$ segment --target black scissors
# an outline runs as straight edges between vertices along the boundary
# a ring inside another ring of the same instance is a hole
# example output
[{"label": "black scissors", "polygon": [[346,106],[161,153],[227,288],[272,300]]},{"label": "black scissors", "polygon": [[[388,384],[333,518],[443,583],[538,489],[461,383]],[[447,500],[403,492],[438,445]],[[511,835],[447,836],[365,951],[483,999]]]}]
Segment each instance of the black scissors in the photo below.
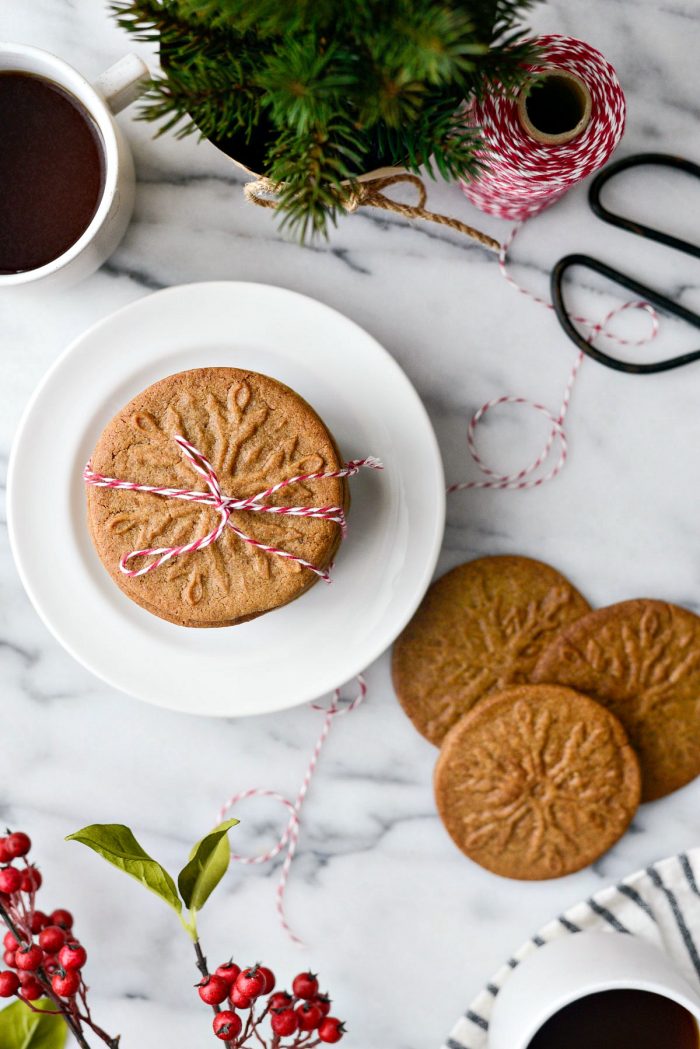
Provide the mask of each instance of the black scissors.
[{"label": "black scissors", "polygon": [[[572,266],[580,266],[596,272],[631,291],[642,299],[700,329],[700,316],[655,290],[599,260],[584,254],[570,254],[559,260],[554,266],[551,277],[551,291],[554,310],[563,329],[580,350],[603,365],[619,371],[635,374],[652,374],[672,370],[700,359],[700,350],[652,363],[634,363],[618,359],[594,347],[576,328],[566,308],[562,286],[564,275]],[[640,223],[612,213],[600,202],[602,188],[616,175],[632,168],[650,165],[678,169],[700,178],[700,166],[682,157],[659,153],[639,153],[614,162],[597,175],[590,186],[588,198],[592,210],[603,221],[673,248],[686,254],[700,258],[700,246],[688,242]]]}]

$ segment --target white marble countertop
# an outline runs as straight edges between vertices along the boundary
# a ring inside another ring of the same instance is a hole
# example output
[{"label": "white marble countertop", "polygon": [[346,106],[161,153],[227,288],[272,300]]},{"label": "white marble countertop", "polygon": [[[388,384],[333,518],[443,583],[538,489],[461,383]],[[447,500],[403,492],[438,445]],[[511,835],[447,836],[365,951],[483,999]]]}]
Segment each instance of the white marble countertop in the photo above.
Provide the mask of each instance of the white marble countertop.
[{"label": "white marble countertop", "polygon": [[[592,869],[554,883],[522,884],[500,880],[471,864],[454,849],[435,813],[430,784],[436,751],[416,734],[394,700],[385,656],[368,670],[370,697],[365,707],[335,728],[313,786],[288,894],[289,918],[311,946],[302,954],[287,942],[273,913],[277,867],[234,867],[202,922],[210,957],[263,958],[288,977],[303,966],[320,970],[352,1032],[346,1043],[367,1049],[436,1049],[473,994],[504,957],[550,915],[636,867],[698,843],[700,782],[640,811],[629,834]],[[0,466],[4,475],[13,432],[31,390],[65,344],[99,318],[158,287],[209,278],[259,280],[294,288],[336,307],[368,329],[397,357],[425,399],[438,433],[450,481],[476,476],[465,450],[465,425],[478,404],[506,392],[534,398],[557,410],[574,352],[551,315],[504,284],[493,258],[450,232],[365,211],[343,220],[329,243],[303,249],[280,238],[270,213],[244,205],[239,174],[212,146],[153,137],[128,111],[119,118],[135,150],[139,180],[135,219],[122,246],[104,269],[71,292],[5,293],[0,300],[3,370],[0,392]],[[256,784],[294,795],[319,727],[319,715],[306,709],[240,722],[189,718],[146,707],[103,686],[62,651],[33,612],[12,566],[3,514],[0,550],[1,819],[34,835],[50,899],[75,909],[91,959],[89,973],[96,1013],[105,1027],[122,1031],[124,1049],[169,1045],[197,1049],[212,1045],[208,1016],[194,994],[190,948],[167,908],[62,836],[90,822],[125,822],[162,861],[175,868],[190,843],[209,826],[224,796]],[[571,454],[564,473],[552,483],[532,492],[475,491],[451,497],[441,570],[482,553],[513,552],[542,557],[566,572],[595,604],[645,594],[700,608],[696,470],[700,428],[700,365],[651,379],[618,375],[586,361],[567,422]],[[661,149],[700,159],[697,57],[700,46],[697,0],[554,0],[532,14],[535,27],[580,36],[600,48],[617,68],[629,100],[629,123],[622,150]],[[519,278],[542,293],[553,261],[569,251],[587,250],[662,286],[689,307],[700,308],[699,263],[605,226],[590,215],[582,188],[524,229],[513,252]],[[0,37],[47,47],[93,76],[130,46],[94,0],[3,0]],[[698,239],[700,186],[645,173],[627,181],[638,212]],[[545,430],[536,415],[513,412],[484,427],[484,449],[506,468],[520,465],[517,449],[536,452]],[[277,809],[253,801],[236,836],[240,851],[272,844],[282,818]],[[432,189],[431,204],[504,234],[508,225],[473,213],[456,186]],[[657,350],[695,349],[698,334],[668,322]],[[578,289],[578,302],[597,318],[611,301],[594,290]],[[619,324],[638,331],[631,316]]]}]

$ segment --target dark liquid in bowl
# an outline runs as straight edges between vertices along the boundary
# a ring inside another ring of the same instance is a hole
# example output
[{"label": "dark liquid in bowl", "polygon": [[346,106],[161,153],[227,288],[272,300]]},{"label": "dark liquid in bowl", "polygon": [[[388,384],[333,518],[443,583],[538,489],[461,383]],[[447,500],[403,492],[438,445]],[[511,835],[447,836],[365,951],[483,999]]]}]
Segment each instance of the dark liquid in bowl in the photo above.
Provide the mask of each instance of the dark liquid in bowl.
[{"label": "dark liquid in bowl", "polygon": [[97,209],[104,188],[104,153],[100,134],[91,117],[75,98],[45,78],[13,71],[0,73],[0,274],[23,272],[38,268],[56,259],[78,240],[90,223]]},{"label": "dark liquid in bowl", "polygon": [[697,1021],[684,1007],[662,996],[649,992],[634,990],[613,990],[588,996],[565,1007],[548,1021],[529,1044],[528,1049],[700,1049],[700,1040]]}]

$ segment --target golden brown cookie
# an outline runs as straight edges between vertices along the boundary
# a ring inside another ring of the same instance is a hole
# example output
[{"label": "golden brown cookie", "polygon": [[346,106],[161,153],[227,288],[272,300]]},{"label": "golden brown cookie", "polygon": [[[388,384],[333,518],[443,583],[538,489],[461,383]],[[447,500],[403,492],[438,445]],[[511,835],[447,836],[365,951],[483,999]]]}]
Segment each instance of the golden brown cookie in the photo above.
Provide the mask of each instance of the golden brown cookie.
[{"label": "golden brown cookie", "polygon": [[[206,491],[206,484],[185,459],[173,438],[180,434],[212,463],[224,495],[242,499],[296,474],[335,470],[343,466],[334,439],[313,409],[298,394],[276,380],[254,372],[232,368],[207,368],[177,373],[154,384],[131,400],[104,429],[91,459],[97,473],[143,484]],[[319,579],[317,575],[295,563],[251,547],[227,528],[219,540],[206,548],[180,556],[142,576],[131,579],[119,570],[120,557],[136,549],[183,545],[211,531],[220,518],[210,507],[139,492],[87,487],[89,531],[106,570],[129,598],[159,617],[185,626],[214,627],[243,622],[296,599]],[[331,521],[235,511],[230,520],[249,537],[299,556],[322,569],[330,565],[340,542],[340,527]],[[327,479],[292,486],[265,501],[278,505],[348,505],[348,487],[345,479]],[[132,566],[142,567],[145,558]]]},{"label": "golden brown cookie", "polygon": [[587,613],[591,606],[561,574],[546,564],[520,556],[495,556],[471,561],[450,571],[431,586],[417,612],[395,644],[393,655],[393,681],[399,700],[417,729],[438,746],[450,728],[483,697],[512,685],[527,682],[540,654],[563,627]]},{"label": "golden brown cookie", "polygon": [[478,864],[502,876],[524,880],[550,879],[572,873],[592,863],[619,839],[630,823],[640,801],[641,781],[638,760],[619,721],[604,708],[587,697],[562,687],[525,685],[508,689],[482,701],[451,730],[444,742],[435,771],[435,791],[438,810],[447,830],[459,848]]},{"label": "golden brown cookie", "polygon": [[585,693],[604,705],[619,718],[639,756],[642,770],[644,801],[657,799],[681,787],[700,774],[700,618],[687,610],[661,601],[638,599],[623,602],[591,613],[565,629],[542,654],[533,673],[533,680],[569,686]]}]

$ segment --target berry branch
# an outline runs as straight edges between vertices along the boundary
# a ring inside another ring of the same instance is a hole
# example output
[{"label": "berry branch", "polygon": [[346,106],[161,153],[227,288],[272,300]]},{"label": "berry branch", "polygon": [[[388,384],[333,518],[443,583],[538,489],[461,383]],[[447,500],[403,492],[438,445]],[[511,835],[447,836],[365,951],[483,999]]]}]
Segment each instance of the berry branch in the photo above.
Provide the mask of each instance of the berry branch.
[{"label": "berry branch", "polygon": [[[272,969],[258,963],[242,968],[232,960],[221,964],[211,974],[198,936],[196,917],[228,869],[231,857],[228,833],[239,821],[232,819],[219,825],[194,846],[188,862],[175,879],[143,849],[130,830],[122,825],[92,825],[70,836],[69,840],[76,840],[86,845],[120,870],[129,874],[170,906],[193,942],[197,966],[201,979],[196,986],[201,1000],[214,1010],[213,1033],[230,1049],[250,1049],[254,1040],[264,1049],[313,1049],[323,1043],[338,1043],[345,1032],[344,1023],[330,1015],[331,999],[320,992],[318,978],[314,973],[300,973],[294,979],[291,993],[275,990],[276,979]],[[269,1020],[270,1035],[266,1035],[262,1025]]]},{"label": "berry branch", "polygon": [[[202,989],[210,986],[211,977],[209,972],[206,958],[203,952],[198,937],[194,942],[194,946],[197,962],[196,960],[197,967],[202,977],[202,981],[197,985],[200,989],[200,998],[202,995]],[[220,1014],[221,1010],[220,1004],[216,1002],[212,1002],[212,1008],[215,1014]],[[226,1049],[231,1049],[232,1043],[225,1040]]]},{"label": "berry branch", "polygon": [[[231,860],[227,833],[238,821],[229,819],[204,837],[193,849],[189,860],[176,880],[143,850],[128,828],[117,825],[94,825],[70,837],[87,845],[154,892],[173,908],[194,944],[196,965],[202,979],[196,984],[200,999],[214,1011],[213,1033],[229,1049],[251,1049],[255,1042],[263,1049],[308,1049],[339,1042],[346,1030],[340,1020],[330,1015],[331,1000],[320,992],[317,975],[307,972],[296,975],[291,992],[275,991],[276,979],[272,969],[259,963],[242,968],[231,959],[210,972],[197,932],[196,915],[223,877]],[[0,971],[0,998],[14,998],[52,1024],[56,1019],[55,1035],[62,1030],[59,1021],[65,1023],[80,1049],[91,1049],[85,1035],[85,1027],[110,1049],[119,1049],[120,1039],[109,1035],[92,1018],[83,971],[89,955],[74,936],[72,913],[60,908],[48,915],[36,909],[36,895],[42,884],[41,872],[27,860],[32,844],[26,833],[9,833],[0,839],[0,921],[7,927],[3,940],[5,969]],[[19,1049],[19,1044],[6,1046],[4,1036],[0,1049]]]},{"label": "berry branch", "polygon": [[[7,929],[3,941],[5,970],[0,972],[0,998],[16,997],[34,1012],[61,1017],[72,1033],[80,1049],[91,1049],[83,1031],[83,1023],[111,1049],[118,1049],[119,1038],[113,1038],[93,1022],[87,1002],[87,990],[82,973],[88,954],[72,934],[73,918],[69,911],[58,909],[49,916],[35,908],[36,894],[42,883],[41,873],[26,860],[31,848],[31,839],[22,832],[9,832],[0,839],[0,919]],[[32,1004],[43,996],[55,1004],[57,1010],[41,1010]],[[76,1000],[78,995],[84,1009],[81,1013]]]}]

